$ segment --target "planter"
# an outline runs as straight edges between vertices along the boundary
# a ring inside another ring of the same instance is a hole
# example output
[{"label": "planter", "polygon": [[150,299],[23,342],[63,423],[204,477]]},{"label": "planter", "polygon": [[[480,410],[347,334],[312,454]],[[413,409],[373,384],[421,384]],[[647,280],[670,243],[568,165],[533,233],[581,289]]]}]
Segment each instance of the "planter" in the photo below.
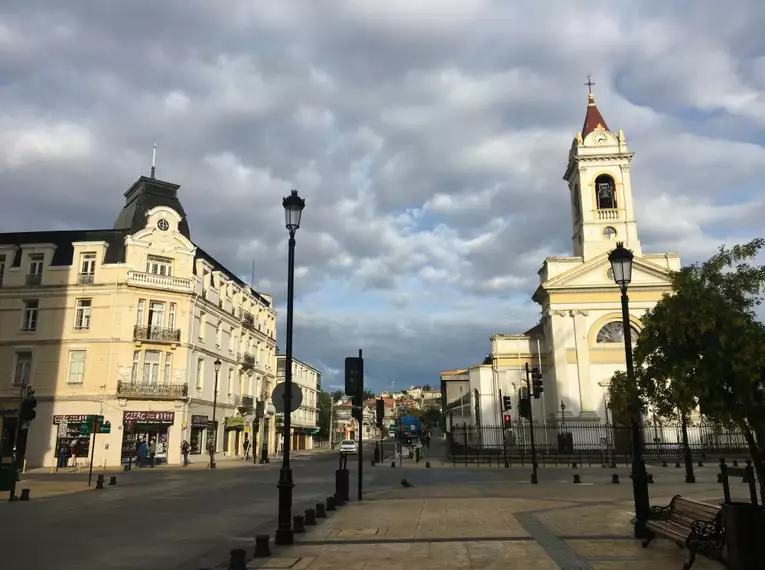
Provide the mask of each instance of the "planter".
[{"label": "planter", "polygon": [[765,507],[748,503],[734,502],[722,505],[722,515],[725,531],[729,568],[733,570],[765,570],[765,539]]}]

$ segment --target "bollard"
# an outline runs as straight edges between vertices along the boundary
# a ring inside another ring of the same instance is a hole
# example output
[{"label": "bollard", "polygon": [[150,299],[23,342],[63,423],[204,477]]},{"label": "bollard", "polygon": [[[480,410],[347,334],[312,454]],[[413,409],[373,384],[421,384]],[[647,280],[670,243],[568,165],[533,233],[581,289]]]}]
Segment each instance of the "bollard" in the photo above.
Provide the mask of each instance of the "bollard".
[{"label": "bollard", "polygon": [[668,467],[667,461],[663,461],[662,463],[662,467],[666,468],[667,467]]},{"label": "bollard", "polygon": [[730,487],[728,477],[728,469],[725,460],[725,458],[721,458],[719,462],[720,464],[720,472],[717,476],[717,481],[723,485],[724,502],[729,504],[731,500],[730,491]]},{"label": "bollard", "polygon": [[646,474],[648,484],[653,484],[654,482],[653,474],[649,473]]},{"label": "bollard", "polygon": [[573,479],[573,483],[576,484],[580,484],[581,482],[580,475],[578,474],[574,474]]},{"label": "bollard", "polygon": [[678,461],[676,461],[675,466],[675,468],[680,468],[681,466],[680,462]]},{"label": "bollard", "polygon": [[304,517],[301,515],[294,515],[293,518],[293,533],[297,534],[300,533],[305,533],[304,521]]},{"label": "bollard", "polygon": [[228,567],[228,570],[247,570],[246,555],[246,550],[238,548],[230,550],[230,559]]},{"label": "bollard", "polygon": [[[431,465],[429,461],[426,461],[425,469],[426,468],[431,468]],[[506,463],[506,467],[508,467],[507,465]]]},{"label": "bollard", "polygon": [[336,506],[339,506],[343,504],[345,495],[343,486],[344,482],[342,469],[336,470],[335,485],[335,491],[334,495],[336,502]]},{"label": "bollard", "polygon": [[117,484],[117,478],[116,476],[112,476],[110,477],[109,486],[116,486]]},{"label": "bollard", "polygon": [[572,469],[577,469],[577,464],[576,462],[572,462],[572,466],[571,464]]},{"label": "bollard", "polygon": [[749,483],[753,478],[753,472],[752,463],[751,459],[746,459],[746,466],[744,469],[744,474],[742,480],[743,483]]},{"label": "bollard", "polygon": [[620,484],[619,475],[615,473],[613,474],[612,475],[612,484]]},{"label": "bollard", "polygon": [[348,469],[344,469],[342,473],[343,486],[342,488],[344,493],[342,498],[344,503],[349,502],[350,500],[350,472]]},{"label": "bollard", "polygon": [[20,494],[19,501],[29,501],[30,499],[30,489],[22,489]]},{"label": "bollard", "polygon": [[738,461],[735,459],[734,458],[732,465],[734,467],[738,467]]},{"label": "bollard", "polygon": [[305,510],[305,514],[304,519],[305,525],[310,525],[308,526],[316,525],[315,511],[313,508],[309,508]]},{"label": "bollard", "polygon": [[103,489],[104,482],[104,478],[103,474],[98,474],[95,489]]},{"label": "bollard", "polygon": [[325,518],[327,517],[324,503],[317,503],[315,507],[315,514],[316,518]]},{"label": "bollard", "polygon": [[330,496],[326,498],[326,511],[332,511],[336,510],[335,498],[331,496]]},{"label": "bollard", "polygon": [[129,467],[128,465],[124,465],[123,468],[123,472],[127,472],[129,471]]},{"label": "bollard", "polygon": [[270,545],[270,536],[266,534],[256,535],[255,544],[254,558],[260,558],[269,557],[271,556]]},{"label": "bollard", "polygon": [[[747,465],[745,469],[746,477],[750,492],[750,500],[752,505],[758,505],[758,497],[756,484],[756,480],[751,460],[747,460]],[[765,497],[762,499],[765,500]]]},{"label": "bollard", "polygon": [[395,461],[392,461],[391,464],[391,468],[395,468],[396,466],[396,465]]},{"label": "bollard", "polygon": [[697,464],[697,466],[701,468],[702,466],[703,468],[703,461],[701,460],[699,460]]}]

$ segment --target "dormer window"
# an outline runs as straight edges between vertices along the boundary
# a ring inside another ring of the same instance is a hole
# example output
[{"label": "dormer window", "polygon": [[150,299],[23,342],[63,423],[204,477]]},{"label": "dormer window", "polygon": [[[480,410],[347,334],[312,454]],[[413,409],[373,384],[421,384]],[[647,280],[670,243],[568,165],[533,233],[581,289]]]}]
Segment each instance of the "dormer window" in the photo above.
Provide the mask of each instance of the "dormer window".
[{"label": "dormer window", "polygon": [[596,196],[598,209],[617,209],[614,179],[607,175],[601,175],[596,178],[595,183]]},{"label": "dormer window", "polygon": [[31,254],[29,257],[29,267],[27,277],[27,285],[40,285],[41,283],[43,270],[44,258],[44,254]]},{"label": "dormer window", "polygon": [[172,276],[172,268],[173,260],[169,258],[149,255],[147,262],[147,273],[164,276]]},{"label": "dormer window", "polygon": [[96,252],[86,252],[81,255],[80,270],[78,277],[79,284],[91,284],[94,282],[94,278],[96,261]]}]

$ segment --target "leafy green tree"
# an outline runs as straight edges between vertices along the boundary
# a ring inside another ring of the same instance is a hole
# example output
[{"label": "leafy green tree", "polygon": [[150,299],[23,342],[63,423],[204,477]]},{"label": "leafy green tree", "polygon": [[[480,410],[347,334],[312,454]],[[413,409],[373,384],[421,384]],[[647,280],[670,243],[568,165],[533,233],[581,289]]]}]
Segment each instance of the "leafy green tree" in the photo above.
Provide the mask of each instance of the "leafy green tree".
[{"label": "leafy green tree", "polygon": [[368,390],[364,390],[363,395],[363,400],[373,399],[377,398],[373,391]]},{"label": "leafy green tree", "polygon": [[421,421],[426,424],[431,425],[439,425],[442,418],[442,414],[440,410],[436,407],[427,407],[422,413],[420,417]]},{"label": "leafy green tree", "polygon": [[633,383],[628,381],[626,372],[619,370],[614,372],[611,378],[608,390],[609,407],[612,412],[612,422],[615,424],[626,424],[637,413],[645,411],[645,402],[639,390],[639,383]]},{"label": "leafy green tree", "polygon": [[755,312],[765,289],[765,266],[752,265],[752,261],[765,246],[765,240],[759,239],[731,248],[721,247],[718,253],[705,262],[686,267],[670,275],[674,294],[663,298],[643,319],[644,328],[639,337],[635,352],[636,366],[642,369],[639,379],[640,389],[645,399],[664,415],[687,412],[696,407],[710,420],[729,427],[736,427],[745,435],[760,483],[761,492],[765,492],[765,389],[763,382],[765,367],[765,326],[759,321]]},{"label": "leafy green tree", "polygon": [[344,394],[343,390],[337,389],[332,395],[332,400],[333,402],[337,402],[341,400],[343,398]]},{"label": "leafy green tree", "polygon": [[331,428],[330,424],[332,413],[332,407],[333,403],[332,396],[328,393],[322,390],[319,393],[318,401],[319,413],[319,435],[321,439],[329,439],[330,428]]}]

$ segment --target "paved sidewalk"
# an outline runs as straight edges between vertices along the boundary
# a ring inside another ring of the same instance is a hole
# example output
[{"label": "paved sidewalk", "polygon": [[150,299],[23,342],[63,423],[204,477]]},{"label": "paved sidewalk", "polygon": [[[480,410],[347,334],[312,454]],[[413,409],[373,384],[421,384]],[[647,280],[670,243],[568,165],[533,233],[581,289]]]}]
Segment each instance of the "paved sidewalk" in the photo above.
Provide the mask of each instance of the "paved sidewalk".
[{"label": "paved sidewalk", "polygon": [[[520,485],[512,484],[476,484],[417,487],[369,494],[363,502],[344,506],[304,534],[297,535],[295,547],[275,548],[271,559],[253,559],[248,567],[267,569],[314,570],[341,567],[347,570],[433,570],[444,568],[498,569],[503,568],[586,570],[678,570],[687,559],[687,553],[668,541],[657,539],[646,550],[632,536],[632,513],[631,485],[595,486]],[[668,504],[672,496],[679,493],[702,500],[719,503],[720,487],[712,485],[687,486],[669,484],[652,486],[652,504]],[[699,570],[722,569],[721,565],[700,556],[693,568]]]}]

